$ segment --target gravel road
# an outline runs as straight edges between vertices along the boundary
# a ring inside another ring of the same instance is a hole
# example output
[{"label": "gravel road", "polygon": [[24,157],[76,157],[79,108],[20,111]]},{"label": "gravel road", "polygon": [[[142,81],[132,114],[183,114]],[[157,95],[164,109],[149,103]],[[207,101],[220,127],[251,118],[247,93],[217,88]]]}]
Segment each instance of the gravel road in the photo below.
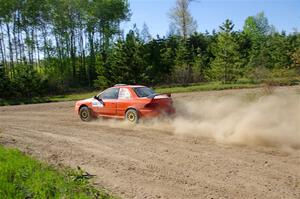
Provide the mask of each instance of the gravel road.
[{"label": "gravel road", "polygon": [[[96,186],[104,187],[121,198],[215,198],[282,198],[293,199],[300,198],[300,149],[286,151],[275,147],[253,146],[240,146],[217,142],[211,138],[197,136],[176,134],[169,120],[156,122],[146,122],[133,126],[120,121],[104,120],[100,119],[87,123],[82,122],[74,112],[74,102],[54,103],[0,107],[0,144],[18,148],[25,152],[30,154],[39,159],[55,165],[62,165],[74,167],[78,166],[95,176],[92,181]],[[197,99],[203,96],[210,96],[231,95],[239,93],[250,93],[256,90],[235,90],[178,94],[173,96],[176,103]]]}]

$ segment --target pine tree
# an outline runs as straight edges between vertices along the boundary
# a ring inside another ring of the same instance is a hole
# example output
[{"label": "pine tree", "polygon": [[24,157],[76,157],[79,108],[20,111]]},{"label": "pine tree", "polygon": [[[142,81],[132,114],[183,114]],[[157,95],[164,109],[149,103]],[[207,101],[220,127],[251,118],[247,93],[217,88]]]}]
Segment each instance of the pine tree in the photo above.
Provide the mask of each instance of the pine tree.
[{"label": "pine tree", "polygon": [[238,78],[239,73],[239,69],[241,65],[241,61],[240,56],[238,43],[236,41],[233,35],[233,29],[234,25],[233,25],[232,21],[231,21],[227,19],[220,28],[220,32],[218,35],[213,51],[215,58],[212,63],[212,76],[217,80],[222,80],[223,83],[226,83],[234,81]]}]

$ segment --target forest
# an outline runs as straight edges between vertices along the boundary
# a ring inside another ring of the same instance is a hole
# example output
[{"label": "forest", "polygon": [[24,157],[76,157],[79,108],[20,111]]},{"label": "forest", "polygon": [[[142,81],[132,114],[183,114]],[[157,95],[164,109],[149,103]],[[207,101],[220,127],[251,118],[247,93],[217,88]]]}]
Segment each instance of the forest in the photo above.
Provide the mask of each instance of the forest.
[{"label": "forest", "polygon": [[287,84],[298,83],[300,74],[300,34],[296,29],[293,33],[280,32],[270,23],[263,12],[255,13],[251,16],[247,17],[242,30],[235,30],[233,20],[225,19],[224,23],[211,32],[197,32],[197,21],[190,15],[189,8],[191,1],[187,0],[177,0],[168,14],[171,21],[169,30],[166,35],[153,37],[146,23],[140,29],[136,26],[126,33],[120,27],[121,23],[130,20],[131,13],[129,1],[123,0],[0,0],[0,98],[31,98],[37,96],[51,95],[86,89],[101,89],[118,83],[133,84],[143,84],[152,86],[175,85],[188,85],[197,83],[216,82],[228,83],[249,82],[255,83],[283,81]]}]

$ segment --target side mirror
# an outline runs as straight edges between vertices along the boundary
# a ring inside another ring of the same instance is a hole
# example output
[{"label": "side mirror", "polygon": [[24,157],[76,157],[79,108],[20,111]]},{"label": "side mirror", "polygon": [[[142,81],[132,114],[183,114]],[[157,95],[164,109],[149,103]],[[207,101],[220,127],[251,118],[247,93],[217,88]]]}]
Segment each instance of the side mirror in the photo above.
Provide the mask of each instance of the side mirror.
[{"label": "side mirror", "polygon": [[94,99],[95,99],[103,103],[103,100],[96,95],[95,97],[94,95]]}]

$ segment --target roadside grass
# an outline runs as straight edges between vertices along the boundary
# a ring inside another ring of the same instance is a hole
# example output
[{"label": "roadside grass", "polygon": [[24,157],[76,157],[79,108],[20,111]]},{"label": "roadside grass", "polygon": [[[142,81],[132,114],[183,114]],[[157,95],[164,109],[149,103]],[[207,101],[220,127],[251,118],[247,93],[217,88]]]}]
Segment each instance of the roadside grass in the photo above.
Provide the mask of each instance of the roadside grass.
[{"label": "roadside grass", "polygon": [[[210,83],[206,83],[189,85],[185,86],[171,86],[160,87],[154,88],[155,91],[159,93],[169,93],[190,92],[201,91],[218,90],[229,89],[248,88],[252,88],[260,86],[258,85],[260,84],[246,83],[223,84],[219,82],[212,82]],[[0,99],[0,106],[11,105],[28,104],[43,103],[52,102],[73,101],[88,98],[90,98],[99,93],[101,91],[91,91],[93,92],[73,93],[71,94],[57,95],[45,97],[35,97],[31,99]]]},{"label": "roadside grass", "polygon": [[253,88],[261,86],[259,84],[249,83],[241,83],[227,84],[223,84],[219,82],[211,82],[209,83],[197,84],[185,86],[165,87],[163,87],[155,89],[156,92],[161,93],[179,93],[188,92],[207,91],[219,90],[232,89],[252,88]]},{"label": "roadside grass", "polygon": [[78,93],[61,95],[57,95],[45,97],[35,97],[31,99],[0,99],[0,106],[12,105],[29,104],[43,103],[52,102],[56,102],[71,101],[83,99],[92,97],[99,92],[95,91],[94,92]]},{"label": "roadside grass", "polygon": [[[171,86],[152,88],[158,93],[175,93],[188,92],[200,91],[221,90],[228,89],[249,88],[254,88],[259,86],[260,85],[251,83],[227,84],[223,84],[219,82],[213,82],[209,83],[197,84],[192,85],[182,86],[175,86],[169,87]],[[80,93],[76,94],[76,93],[66,95],[62,95],[49,97],[49,101],[53,102],[68,101],[78,100],[92,97],[99,93],[101,91],[92,91],[94,92]]]},{"label": "roadside grass", "polygon": [[14,199],[33,198],[65,198],[84,199],[89,198],[110,199],[114,198],[102,190],[98,190],[91,186],[88,181],[89,177],[82,170],[62,169],[56,169],[53,167],[40,162],[24,154],[18,150],[5,148],[0,145],[0,198]]},{"label": "roadside grass", "polygon": [[[246,80],[244,81],[240,81],[233,83],[224,84],[220,82],[212,82],[195,84],[191,84],[184,86],[177,85],[169,86],[163,86],[154,88],[155,91],[159,93],[177,93],[188,92],[207,91],[218,90],[233,89],[254,88],[264,86],[260,83],[254,83]],[[67,94],[61,95],[57,95],[45,97],[37,97],[30,99],[0,99],[0,106],[10,105],[27,104],[44,103],[48,102],[52,102],[73,101],[88,98],[90,98],[99,93],[101,91],[94,91],[90,92],[86,92]],[[278,86],[299,85],[300,81],[300,77],[299,79],[278,78],[274,80],[273,79],[271,84]]]}]

